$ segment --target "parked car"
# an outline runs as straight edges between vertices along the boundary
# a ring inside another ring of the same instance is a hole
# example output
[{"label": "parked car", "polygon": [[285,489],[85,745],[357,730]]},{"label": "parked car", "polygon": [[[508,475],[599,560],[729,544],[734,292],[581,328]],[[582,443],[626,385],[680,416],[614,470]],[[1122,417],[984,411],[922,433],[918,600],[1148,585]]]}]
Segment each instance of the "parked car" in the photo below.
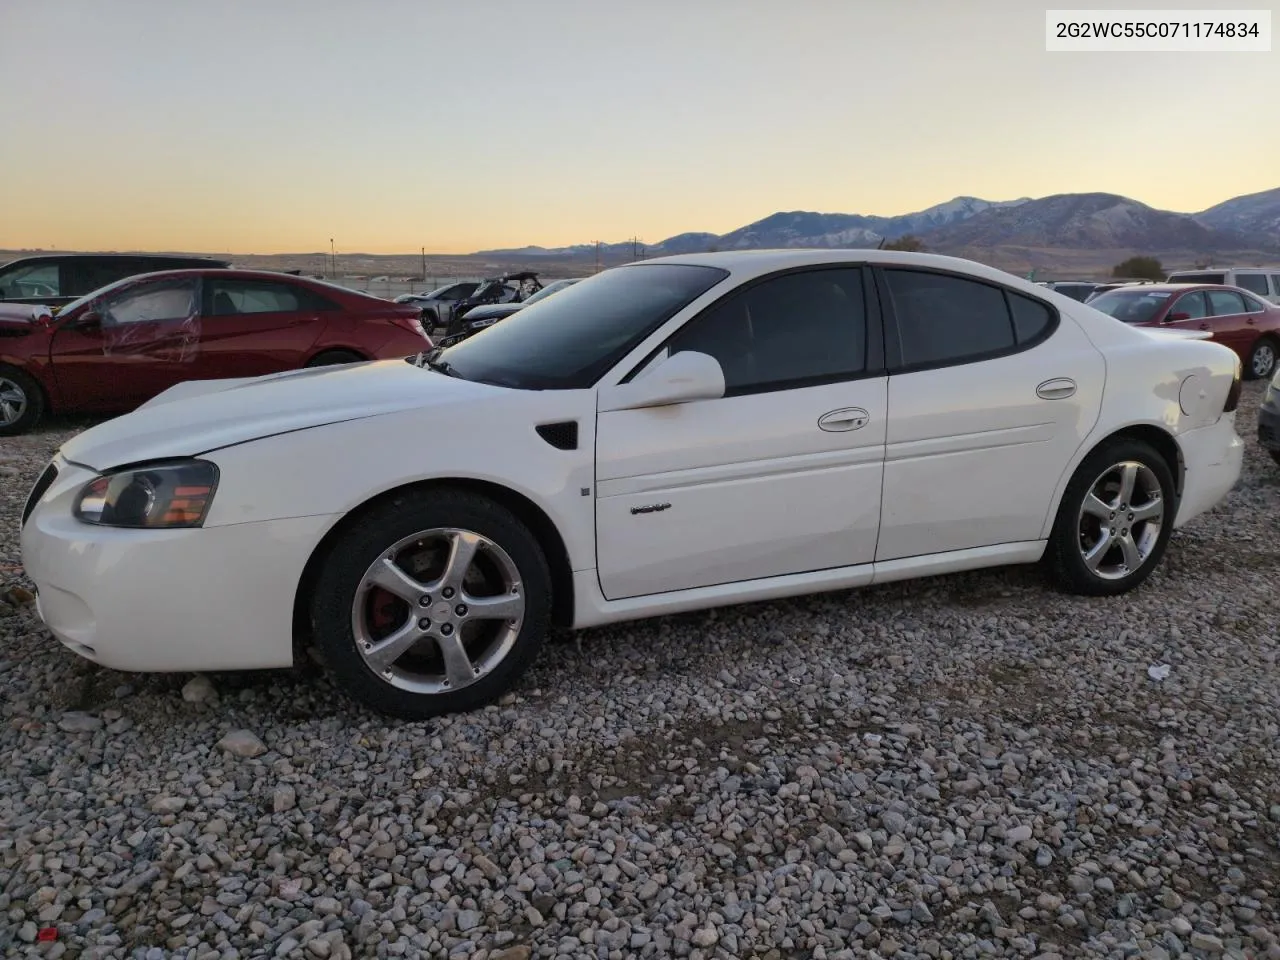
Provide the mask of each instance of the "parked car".
[{"label": "parked car", "polygon": [[1265,391],[1259,411],[1257,430],[1257,438],[1260,446],[1265,449],[1276,463],[1280,466],[1280,371],[1277,371]]},{"label": "parked car", "polygon": [[1099,286],[1098,282],[1086,281],[1044,281],[1043,285],[1055,291],[1083,303]]},{"label": "parked car", "polygon": [[419,306],[422,312],[422,322],[428,333],[447,322],[450,309],[455,302],[472,296],[480,284],[476,281],[463,281],[446,285],[431,291],[420,293],[404,294],[395,298],[395,302],[411,304]]},{"label": "parked car", "polygon": [[1176,271],[1169,275],[1168,282],[1179,283],[1226,285],[1241,288],[1274,304],[1280,304],[1280,267],[1262,268],[1241,268]]},{"label": "parked car", "polygon": [[1280,348],[1280,309],[1242,289],[1215,285],[1199,285],[1170,283],[1120,288],[1091,299],[1087,305],[1128,324],[1208,331],[1212,339],[1231,348],[1242,358],[1246,378],[1269,378],[1276,371]]},{"label": "parked car", "polygon": [[296,644],[314,644],[347,691],[376,709],[409,718],[470,709],[497,699],[531,664],[552,622],[573,628],[997,565],[1044,561],[1065,590],[1109,596],[1137,588],[1159,564],[1171,533],[1217,503],[1239,479],[1243,446],[1233,427],[1241,380],[1238,357],[1200,334],[1133,327],[995,268],[949,257],[878,250],[783,250],[701,254],[641,261],[606,270],[520,311],[478,337],[404,361],[175,386],[135,411],[69,438],[36,483],[22,514],[21,551],[45,624],[71,650],[104,666],[131,671],[192,671],[288,667]]},{"label": "parked car", "polygon": [[1083,302],[1089,302],[1105,293],[1118,289],[1137,286],[1148,286],[1162,281],[1157,281],[1149,279],[1121,279],[1098,284],[1093,291],[1088,294]]},{"label": "parked car", "polygon": [[145,273],[176,269],[218,269],[231,267],[229,262],[208,257],[140,254],[58,254],[27,257],[12,261],[0,267],[0,301],[61,306],[115,281]]},{"label": "parked car", "polygon": [[478,306],[468,311],[461,323],[461,332],[445,337],[438,341],[438,345],[442,347],[451,346],[517,312],[521,309],[557,292],[577,282],[580,278],[557,280],[543,287],[526,300],[518,302],[498,303]]},{"label": "parked car", "polygon": [[446,328],[446,334],[452,336],[462,331],[462,319],[473,309],[482,305],[520,302],[529,298],[543,288],[537,273],[522,271],[484,280],[472,296],[453,302]]},{"label": "parked car", "polygon": [[420,324],[418,309],[313,280],[276,273],[225,269],[204,271],[166,271],[119,280],[63,307],[55,317],[47,306],[0,304],[0,436],[28,430],[44,412],[117,412],[132,408],[183,381],[255,376],[304,367],[404,356],[432,347]]}]

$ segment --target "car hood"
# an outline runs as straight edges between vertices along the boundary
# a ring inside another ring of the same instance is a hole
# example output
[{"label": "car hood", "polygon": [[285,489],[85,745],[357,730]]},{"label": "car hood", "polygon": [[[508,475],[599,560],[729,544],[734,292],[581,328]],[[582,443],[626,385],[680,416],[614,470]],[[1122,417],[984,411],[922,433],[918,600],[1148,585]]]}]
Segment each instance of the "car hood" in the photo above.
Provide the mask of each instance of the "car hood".
[{"label": "car hood", "polygon": [[190,456],[273,435],[419,408],[467,402],[509,391],[503,388],[457,379],[398,359],[319,367],[253,378],[190,381],[174,386],[133,411],[85,431],[67,442],[61,449],[62,457],[98,471],[127,464],[172,457]]}]

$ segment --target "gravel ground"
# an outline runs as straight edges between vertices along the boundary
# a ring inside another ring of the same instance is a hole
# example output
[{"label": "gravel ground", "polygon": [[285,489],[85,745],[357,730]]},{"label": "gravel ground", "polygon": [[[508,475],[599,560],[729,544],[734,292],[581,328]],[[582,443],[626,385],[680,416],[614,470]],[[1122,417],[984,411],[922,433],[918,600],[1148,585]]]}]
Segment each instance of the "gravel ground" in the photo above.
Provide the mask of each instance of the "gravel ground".
[{"label": "gravel ground", "polygon": [[350,705],[316,669],[206,677],[125,675],[89,666],[45,636],[25,595],[15,531],[26,490],[57,444],[84,425],[55,422],[38,435],[0,441],[0,570],[11,602],[0,608],[0,951],[10,956],[153,957],[739,957],[1220,956],[1280,959],[1280,691],[1273,609],[1280,557],[1273,532],[1280,471],[1252,442],[1260,386],[1247,385],[1238,425],[1250,445],[1243,481],[1225,504],[1174,537],[1164,566],[1140,592],[1121,599],[1089,601],[1052,592],[1034,569],[1000,570],[635,623],[552,645],[516,693],[489,710],[426,724],[391,722]]}]

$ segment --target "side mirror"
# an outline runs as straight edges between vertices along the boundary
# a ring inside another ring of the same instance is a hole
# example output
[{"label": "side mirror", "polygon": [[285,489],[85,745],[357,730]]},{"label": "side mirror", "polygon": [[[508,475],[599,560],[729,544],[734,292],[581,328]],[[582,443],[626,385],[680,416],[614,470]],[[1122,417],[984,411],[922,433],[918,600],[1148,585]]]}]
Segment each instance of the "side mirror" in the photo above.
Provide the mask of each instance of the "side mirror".
[{"label": "side mirror", "polygon": [[725,390],[724,372],[716,359],[707,354],[693,351],[681,351],[670,356],[633,381],[615,386],[602,393],[599,408],[601,412],[654,407],[723,397]]},{"label": "side mirror", "polygon": [[1190,320],[1192,316],[1187,312],[1175,312],[1170,314],[1165,318],[1165,322],[1168,323]]},{"label": "side mirror", "polygon": [[89,332],[102,329],[102,318],[101,314],[94,310],[89,310],[70,320],[68,326],[81,331]]}]

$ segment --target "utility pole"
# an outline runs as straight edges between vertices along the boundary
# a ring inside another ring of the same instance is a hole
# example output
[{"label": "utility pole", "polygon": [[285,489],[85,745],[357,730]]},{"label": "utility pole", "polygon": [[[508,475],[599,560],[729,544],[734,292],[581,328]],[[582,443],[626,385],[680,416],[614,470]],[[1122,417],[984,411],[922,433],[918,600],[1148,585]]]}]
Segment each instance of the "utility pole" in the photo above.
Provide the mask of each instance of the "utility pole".
[{"label": "utility pole", "polygon": [[331,253],[331,278],[336,282],[337,277],[336,270],[336,251],[334,245],[334,239],[330,237]]},{"label": "utility pole", "polygon": [[596,251],[595,273],[599,273],[600,269],[601,241],[595,241]]},{"label": "utility pole", "polygon": [[421,259],[422,266],[422,278],[425,283],[426,277],[425,247],[425,246],[421,248],[422,260]]}]

